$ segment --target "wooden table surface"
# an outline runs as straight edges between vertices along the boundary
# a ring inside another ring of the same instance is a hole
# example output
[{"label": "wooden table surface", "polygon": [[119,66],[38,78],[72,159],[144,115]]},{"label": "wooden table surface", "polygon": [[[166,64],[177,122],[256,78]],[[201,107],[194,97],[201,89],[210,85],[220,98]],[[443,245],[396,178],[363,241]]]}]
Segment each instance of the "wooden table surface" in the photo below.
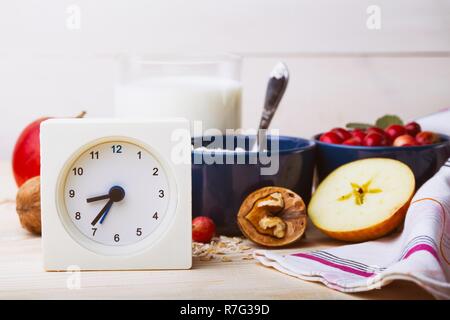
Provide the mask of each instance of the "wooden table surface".
[{"label": "wooden table surface", "polygon": [[[30,234],[20,226],[15,210],[15,202],[5,200],[0,206],[0,299],[211,299],[432,299],[430,295],[414,284],[402,281],[397,281],[380,290],[355,294],[345,294],[327,288],[321,284],[303,281],[262,266],[253,260],[243,260],[231,256],[231,262],[224,262],[220,260],[201,261],[195,257],[193,261],[193,269],[183,271],[128,271],[84,272],[80,273],[80,289],[68,289],[72,274],[64,272],[44,272],[42,264],[41,238]],[[1,162],[0,167],[0,199],[14,199],[16,190],[12,177],[9,163]],[[338,245],[339,243],[325,237],[309,226],[306,239],[302,240],[296,247],[308,249]]]}]

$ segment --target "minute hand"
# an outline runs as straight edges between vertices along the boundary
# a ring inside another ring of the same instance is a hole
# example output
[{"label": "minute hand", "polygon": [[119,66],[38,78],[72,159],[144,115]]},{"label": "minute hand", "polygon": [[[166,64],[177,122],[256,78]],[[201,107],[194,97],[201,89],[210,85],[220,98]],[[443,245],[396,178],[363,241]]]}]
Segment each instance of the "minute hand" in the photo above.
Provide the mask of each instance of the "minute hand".
[{"label": "minute hand", "polygon": [[114,201],[110,199],[91,223],[92,226],[95,226],[96,224],[107,210],[109,210],[114,202]]}]

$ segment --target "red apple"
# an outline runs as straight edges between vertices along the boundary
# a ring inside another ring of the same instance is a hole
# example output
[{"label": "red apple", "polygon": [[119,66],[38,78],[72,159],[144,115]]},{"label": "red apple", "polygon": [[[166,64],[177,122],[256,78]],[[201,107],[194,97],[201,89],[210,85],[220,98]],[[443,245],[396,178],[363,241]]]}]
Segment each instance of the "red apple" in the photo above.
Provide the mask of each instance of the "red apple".
[{"label": "red apple", "polygon": [[193,241],[199,242],[206,243],[210,242],[215,232],[215,225],[213,221],[213,220],[208,217],[204,216],[200,216],[193,219],[192,224],[192,237]]},{"label": "red apple", "polygon": [[414,137],[420,132],[421,132],[421,128],[419,124],[416,122],[409,122],[405,127],[405,128],[408,134]]},{"label": "red apple", "polygon": [[364,137],[365,139],[366,133],[361,129],[353,129],[355,130],[351,131],[352,136],[358,138],[362,141],[363,141]]},{"label": "red apple", "polygon": [[415,138],[412,136],[408,134],[405,134],[398,137],[394,140],[393,146],[398,146],[396,147],[405,146],[414,146],[418,145],[418,144]]},{"label": "red apple", "polygon": [[418,144],[423,145],[433,144],[439,142],[439,136],[435,133],[428,131],[423,131],[419,133],[415,137]]},{"label": "red apple", "polygon": [[[51,118],[49,117],[43,117],[34,121],[24,128],[17,140],[13,151],[12,164],[14,176],[16,183],[19,187],[30,178],[40,175],[40,123]],[[80,118],[84,116],[85,112],[83,112],[76,117]]]},{"label": "red apple", "polygon": [[340,128],[335,128],[330,131],[335,133],[342,139],[340,140],[344,141],[351,138],[352,136],[352,134],[348,131],[346,129]]},{"label": "red apple", "polygon": [[36,120],[29,124],[21,133],[17,141],[13,152],[12,163],[14,176],[17,186],[20,187],[24,182],[33,177],[40,175],[40,142],[39,138],[41,121],[42,122],[50,118],[45,117]]},{"label": "red apple", "polygon": [[353,137],[351,138],[346,140],[341,144],[345,145],[356,146],[360,146],[362,143],[362,139],[361,139],[357,137]]},{"label": "red apple", "polygon": [[404,126],[395,124],[388,126],[385,130],[386,134],[390,137],[391,141],[393,141],[398,137],[406,134],[407,132]]},{"label": "red apple", "polygon": [[322,142],[334,144],[340,144],[344,141],[342,139],[337,133],[333,132],[328,132],[321,135],[320,140]]},{"label": "red apple", "polygon": [[367,134],[363,141],[363,145],[366,146],[372,147],[375,146],[385,146],[389,145],[388,140],[386,136],[375,132],[374,132]]}]

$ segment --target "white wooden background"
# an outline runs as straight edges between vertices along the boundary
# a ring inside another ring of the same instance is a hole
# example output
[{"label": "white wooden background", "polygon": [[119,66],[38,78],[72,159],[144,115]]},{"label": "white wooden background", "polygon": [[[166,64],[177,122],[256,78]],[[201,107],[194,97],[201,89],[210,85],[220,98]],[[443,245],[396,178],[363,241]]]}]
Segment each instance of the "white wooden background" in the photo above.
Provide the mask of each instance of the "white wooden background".
[{"label": "white wooden background", "polygon": [[[280,128],[282,133],[310,137],[313,133],[351,121],[369,121],[385,113],[396,113],[410,119],[450,106],[450,0],[215,0],[135,0],[131,1],[99,0],[16,0],[0,2],[0,159],[9,159],[15,139],[22,127],[35,118],[44,115],[74,115],[85,108],[91,117],[112,115],[115,55],[126,52],[182,52],[223,51],[234,52],[244,56],[243,73],[243,126],[255,126],[262,102],[268,74],[276,60],[286,61],[291,71],[291,83],[272,126]],[[381,30],[369,30],[366,25],[368,15],[365,10],[371,5],[378,5],[381,9]],[[80,29],[67,29],[68,7],[74,4],[81,9]]]}]

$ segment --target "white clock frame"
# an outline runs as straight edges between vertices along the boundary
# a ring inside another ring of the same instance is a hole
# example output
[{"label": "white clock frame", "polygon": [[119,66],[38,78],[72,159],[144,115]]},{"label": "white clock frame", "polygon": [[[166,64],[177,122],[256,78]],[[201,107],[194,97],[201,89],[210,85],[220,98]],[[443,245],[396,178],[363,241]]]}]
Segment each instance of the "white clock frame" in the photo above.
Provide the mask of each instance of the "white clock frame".
[{"label": "white clock frame", "polygon": [[[189,122],[183,119],[153,120],[86,119],[51,119],[41,123],[41,203],[42,237],[44,260],[44,268],[48,271],[64,271],[75,266],[82,270],[179,269],[188,269],[192,266],[191,179]],[[62,200],[65,174],[75,159],[92,146],[107,141],[124,141],[140,145],[151,153],[160,163],[168,178],[169,190],[169,205],[164,218],[156,230],[138,243],[124,246],[109,246],[90,240],[75,227],[65,211],[65,206]],[[189,153],[183,160],[175,164],[172,160],[172,151],[175,144],[179,147],[181,142]],[[172,141],[172,133],[179,129],[186,133],[185,139]]]}]

